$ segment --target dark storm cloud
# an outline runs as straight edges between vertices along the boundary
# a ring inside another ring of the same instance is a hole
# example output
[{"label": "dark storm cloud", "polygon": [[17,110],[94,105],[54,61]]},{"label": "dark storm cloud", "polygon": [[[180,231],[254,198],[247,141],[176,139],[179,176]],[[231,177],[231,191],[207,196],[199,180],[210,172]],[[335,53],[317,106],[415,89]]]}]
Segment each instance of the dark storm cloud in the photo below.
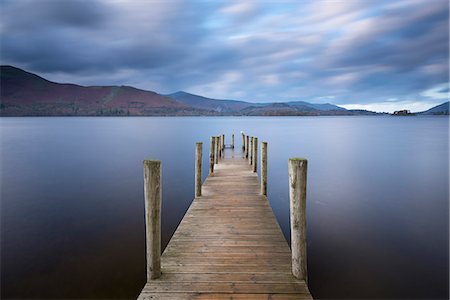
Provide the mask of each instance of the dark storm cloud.
[{"label": "dark storm cloud", "polygon": [[304,1],[300,2],[216,1],[162,1],[50,0],[30,1],[26,0],[6,1],[1,2],[2,64],[11,64],[36,72],[56,81],[69,81],[84,84],[128,84],[165,93],[181,89],[211,97],[243,99],[253,101],[305,100],[315,102],[328,102],[382,109],[385,102],[387,111],[406,104],[418,109],[444,101],[448,95],[441,89],[448,87],[448,0],[362,1]]},{"label": "dark storm cloud", "polygon": [[99,2],[82,0],[59,1],[57,0],[40,0],[36,1],[30,0],[21,0],[17,1],[2,1],[2,15],[4,27],[3,29],[9,32],[15,32],[44,29],[50,26],[90,27],[98,26],[109,17],[108,12],[108,7]]},{"label": "dark storm cloud", "polygon": [[116,2],[112,5],[107,5],[107,2],[74,0],[66,1],[52,0],[54,1],[18,1],[3,3],[2,16],[2,54],[3,60],[18,64],[39,72],[108,72],[124,68],[139,69],[152,69],[181,61],[188,56],[187,50],[201,37],[202,32],[197,25],[198,14],[188,11],[182,11],[183,7],[171,1],[168,5],[156,2],[136,2],[126,5]]}]

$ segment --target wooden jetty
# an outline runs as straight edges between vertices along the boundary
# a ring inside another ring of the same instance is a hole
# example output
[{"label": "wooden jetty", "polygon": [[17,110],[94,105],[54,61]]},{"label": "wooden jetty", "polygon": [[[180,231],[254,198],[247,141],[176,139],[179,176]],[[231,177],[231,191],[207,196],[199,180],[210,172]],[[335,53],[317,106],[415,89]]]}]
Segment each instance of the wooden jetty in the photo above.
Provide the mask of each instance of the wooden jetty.
[{"label": "wooden jetty", "polygon": [[289,160],[292,252],[285,239],[266,197],[267,189],[267,143],[261,143],[261,173],[263,177],[260,184],[257,173],[257,138],[242,135],[243,149],[234,149],[234,134],[231,145],[225,146],[225,135],[210,138],[209,174],[203,185],[201,181],[202,143],[196,143],[196,153],[195,198],[162,255],[160,243],[161,171],[161,162],[149,160],[144,161],[147,250],[147,282],[139,296],[140,300],[161,299],[312,299],[307,286],[305,220],[306,180],[306,159],[293,159]]}]

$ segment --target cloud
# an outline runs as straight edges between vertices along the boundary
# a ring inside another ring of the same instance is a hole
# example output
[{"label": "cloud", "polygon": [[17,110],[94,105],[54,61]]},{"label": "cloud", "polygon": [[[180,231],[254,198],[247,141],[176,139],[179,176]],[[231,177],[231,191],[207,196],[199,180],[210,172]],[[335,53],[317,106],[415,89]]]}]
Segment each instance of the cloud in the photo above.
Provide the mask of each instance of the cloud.
[{"label": "cloud", "polygon": [[448,100],[449,98],[449,83],[447,82],[448,83],[443,83],[426,90],[421,93],[422,96],[427,97],[432,99],[443,100]]},{"label": "cloud", "polygon": [[274,101],[301,100],[349,105],[364,105],[379,108],[410,103],[414,107],[421,103],[428,107],[444,98],[436,98],[435,87],[448,81],[449,26],[448,0],[348,1],[284,1],[280,2],[234,1],[196,1],[190,2],[179,0],[164,1],[50,0],[0,0],[1,63],[14,65],[35,72],[52,80],[78,83],[87,85],[124,84],[165,93],[181,90],[197,92],[210,97],[239,99],[251,101]]}]

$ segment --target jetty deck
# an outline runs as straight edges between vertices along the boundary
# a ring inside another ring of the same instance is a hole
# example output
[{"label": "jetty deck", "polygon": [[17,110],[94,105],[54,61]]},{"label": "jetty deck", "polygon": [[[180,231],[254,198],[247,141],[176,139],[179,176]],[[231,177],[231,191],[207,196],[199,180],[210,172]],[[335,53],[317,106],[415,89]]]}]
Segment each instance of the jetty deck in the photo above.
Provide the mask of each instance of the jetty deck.
[{"label": "jetty deck", "polygon": [[238,149],[226,149],[223,145],[223,151],[220,159],[201,187],[201,196],[195,198],[166,248],[161,257],[161,277],[148,281],[139,296],[138,300],[157,299],[312,299],[305,281],[296,279],[292,274],[291,263],[292,263],[291,250],[278,224],[267,199],[260,191],[261,185],[255,172],[245,157],[245,152]]}]

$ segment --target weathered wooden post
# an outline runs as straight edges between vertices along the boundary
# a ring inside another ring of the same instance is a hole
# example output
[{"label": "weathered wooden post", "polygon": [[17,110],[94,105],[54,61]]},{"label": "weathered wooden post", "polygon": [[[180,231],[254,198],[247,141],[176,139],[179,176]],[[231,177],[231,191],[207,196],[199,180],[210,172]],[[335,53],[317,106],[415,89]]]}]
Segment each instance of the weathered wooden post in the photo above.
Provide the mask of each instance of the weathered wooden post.
[{"label": "weathered wooden post", "polygon": [[252,165],[253,163],[253,147],[254,137],[250,137],[250,141],[249,154],[249,164]]},{"label": "weathered wooden post", "polygon": [[223,133],[222,138],[222,150],[226,149],[225,148],[225,136]]},{"label": "weathered wooden post", "polygon": [[234,149],[234,134],[232,134],[232,141],[231,148]]},{"label": "weathered wooden post", "polygon": [[307,281],[307,262],[306,253],[307,249],[306,238],[306,197],[307,175],[307,160],[300,158],[291,158],[289,161],[289,184],[290,206],[291,239],[292,263],[292,274],[298,279]]},{"label": "weathered wooden post", "polygon": [[201,196],[202,182],[202,149],[203,143],[201,142],[197,142],[196,145],[196,151],[195,156],[196,160],[195,165],[195,196],[197,197]]},{"label": "weathered wooden post", "polygon": [[215,163],[218,164],[219,154],[220,153],[219,148],[219,137],[217,136],[213,139],[215,139],[215,154],[216,152],[215,159]]},{"label": "weathered wooden post", "polygon": [[212,135],[210,138],[210,165],[209,170],[211,175],[214,171],[214,155],[215,151],[214,149],[215,143],[214,138]]},{"label": "weathered wooden post", "polygon": [[257,164],[258,158],[257,160],[258,152],[258,138],[256,137],[254,137],[253,142],[253,172],[257,172]]},{"label": "weathered wooden post", "polygon": [[157,160],[144,160],[143,164],[144,166],[144,185],[145,207],[146,240],[147,264],[147,282],[151,280],[159,278],[161,274],[161,264],[160,260],[161,252],[161,177],[161,162]]},{"label": "weathered wooden post", "polygon": [[241,131],[242,141],[242,150],[244,153],[245,149],[245,135],[243,131]]},{"label": "weathered wooden post", "polygon": [[267,195],[267,142],[262,142],[261,147],[261,194],[263,195]]},{"label": "weathered wooden post", "polygon": [[245,154],[245,158],[249,159],[248,158],[249,154],[249,149],[248,151],[249,145],[249,137],[250,136],[246,135],[246,143]]}]

